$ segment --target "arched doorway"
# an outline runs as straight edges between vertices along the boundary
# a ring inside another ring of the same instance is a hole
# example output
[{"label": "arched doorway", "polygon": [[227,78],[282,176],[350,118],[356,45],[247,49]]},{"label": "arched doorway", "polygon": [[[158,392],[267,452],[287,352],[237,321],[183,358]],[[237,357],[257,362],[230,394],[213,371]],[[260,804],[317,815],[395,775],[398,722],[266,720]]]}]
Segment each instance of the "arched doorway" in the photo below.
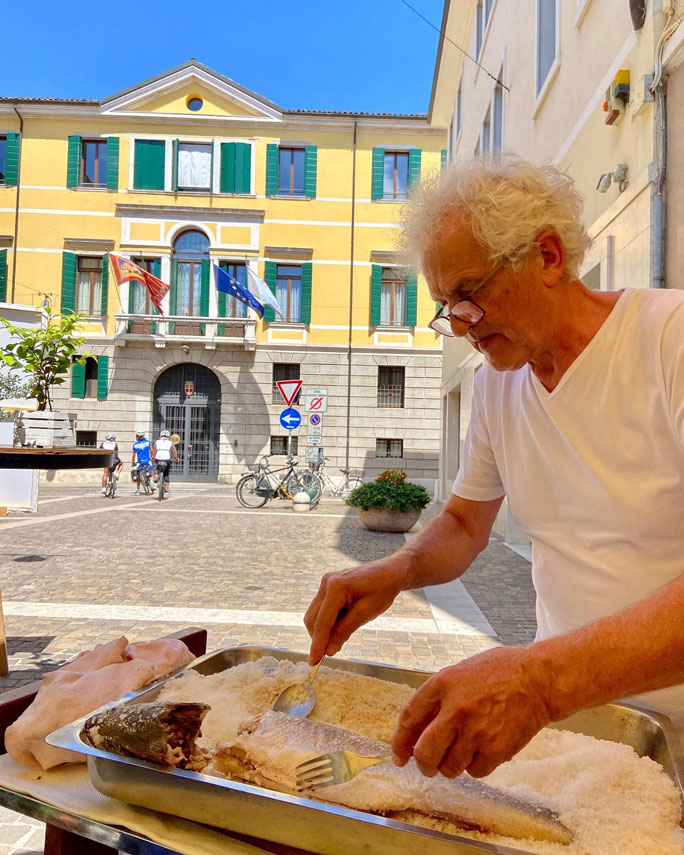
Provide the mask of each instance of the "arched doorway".
[{"label": "arched doorway", "polygon": [[177,449],[180,463],[174,465],[172,477],[178,481],[215,482],[218,478],[220,413],[220,384],[216,375],[207,367],[194,363],[181,363],[166,369],[157,379],[154,389],[154,439],[163,428],[181,437]]}]

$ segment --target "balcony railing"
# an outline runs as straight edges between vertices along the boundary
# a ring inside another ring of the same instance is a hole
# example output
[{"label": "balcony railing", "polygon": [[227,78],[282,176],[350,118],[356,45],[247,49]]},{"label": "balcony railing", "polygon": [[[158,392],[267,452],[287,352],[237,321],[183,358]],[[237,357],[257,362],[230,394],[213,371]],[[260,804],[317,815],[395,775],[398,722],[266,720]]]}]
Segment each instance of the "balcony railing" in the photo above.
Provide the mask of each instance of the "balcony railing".
[{"label": "balcony railing", "polygon": [[188,342],[199,342],[211,347],[221,343],[229,344],[243,343],[247,349],[252,349],[256,342],[256,320],[249,318],[222,318],[148,315],[142,314],[116,314],[116,338],[128,340],[152,340],[161,345],[167,340],[174,341],[181,339]]}]

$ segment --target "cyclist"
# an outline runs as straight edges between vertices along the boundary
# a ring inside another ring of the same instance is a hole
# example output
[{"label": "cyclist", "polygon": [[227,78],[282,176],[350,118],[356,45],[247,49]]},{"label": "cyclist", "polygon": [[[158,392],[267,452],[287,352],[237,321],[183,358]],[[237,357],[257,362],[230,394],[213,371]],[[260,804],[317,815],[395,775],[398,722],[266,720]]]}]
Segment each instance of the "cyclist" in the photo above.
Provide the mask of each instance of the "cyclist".
[{"label": "cyclist", "polygon": [[169,487],[171,460],[178,461],[178,455],[175,446],[170,438],[170,430],[161,430],[160,437],[152,448],[152,457],[155,462],[157,471],[154,476],[154,481],[157,482],[160,470],[163,469],[165,476],[164,484],[166,492],[169,492]]},{"label": "cyclist", "polygon": [[[136,495],[140,495],[140,472],[143,468],[147,468],[152,478],[154,472],[154,468],[151,461],[151,452],[152,446],[150,442],[146,437],[145,431],[141,430],[136,430],[136,440],[132,447],[132,465],[134,467],[133,477],[137,484]],[[154,485],[150,484],[151,489],[154,490]]]},{"label": "cyclist", "polygon": [[102,483],[102,487],[101,491],[103,495],[106,493],[106,484],[111,470],[117,480],[123,466],[123,462],[119,456],[118,446],[115,433],[110,432],[105,435],[105,440],[100,444],[100,448],[114,452],[112,466],[103,468]]}]

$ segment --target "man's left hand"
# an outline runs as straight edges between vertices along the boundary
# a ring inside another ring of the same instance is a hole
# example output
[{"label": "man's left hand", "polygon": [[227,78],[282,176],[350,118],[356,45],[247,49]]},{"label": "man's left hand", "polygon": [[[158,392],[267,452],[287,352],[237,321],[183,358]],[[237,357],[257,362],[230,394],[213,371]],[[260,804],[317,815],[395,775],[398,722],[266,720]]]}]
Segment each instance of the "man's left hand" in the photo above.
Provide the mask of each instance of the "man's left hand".
[{"label": "man's left hand", "polygon": [[549,687],[541,668],[535,664],[528,648],[495,648],[443,669],[423,684],[402,713],[392,740],[392,748],[395,762],[402,767],[413,754],[422,773],[431,777],[439,772],[451,779],[465,771],[475,777],[484,777],[523,748],[536,733],[550,722],[546,698]]}]

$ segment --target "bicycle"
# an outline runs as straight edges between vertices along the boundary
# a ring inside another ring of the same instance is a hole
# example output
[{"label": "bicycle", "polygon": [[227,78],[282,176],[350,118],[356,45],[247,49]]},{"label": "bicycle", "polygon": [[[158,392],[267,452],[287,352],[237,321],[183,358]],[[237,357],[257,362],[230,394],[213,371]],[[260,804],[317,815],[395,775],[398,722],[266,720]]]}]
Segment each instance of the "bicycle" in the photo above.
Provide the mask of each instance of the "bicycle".
[{"label": "bicycle", "polygon": [[166,481],[168,474],[168,469],[171,462],[163,460],[156,463],[157,479],[158,500],[163,501],[167,490]]},{"label": "bicycle", "polygon": [[329,458],[325,457],[320,464],[314,464],[314,470],[321,482],[323,493],[328,488],[334,497],[340,497],[346,500],[352,491],[363,484],[362,474],[353,473],[351,469],[340,469],[344,477],[341,481],[333,479],[326,470],[325,463],[329,461]]},{"label": "bicycle", "polygon": [[295,494],[302,491],[308,493],[311,498],[312,504],[318,501],[322,488],[321,481],[314,472],[301,472],[297,469],[298,459],[293,455],[288,455],[286,466],[273,470],[269,463],[269,455],[263,455],[259,463],[249,466],[250,471],[242,476],[236,484],[236,497],[242,506],[252,509],[263,507],[268,501],[277,498],[293,499]]},{"label": "bicycle", "polygon": [[138,479],[139,488],[147,495],[151,495],[154,489],[153,484],[150,478],[150,471],[147,466],[142,466],[138,471]]},{"label": "bicycle", "polygon": [[116,466],[109,468],[108,478],[105,485],[105,489],[104,498],[109,497],[114,498],[116,492],[117,484],[118,479],[115,473]]}]

